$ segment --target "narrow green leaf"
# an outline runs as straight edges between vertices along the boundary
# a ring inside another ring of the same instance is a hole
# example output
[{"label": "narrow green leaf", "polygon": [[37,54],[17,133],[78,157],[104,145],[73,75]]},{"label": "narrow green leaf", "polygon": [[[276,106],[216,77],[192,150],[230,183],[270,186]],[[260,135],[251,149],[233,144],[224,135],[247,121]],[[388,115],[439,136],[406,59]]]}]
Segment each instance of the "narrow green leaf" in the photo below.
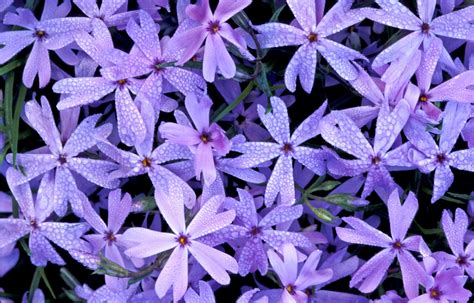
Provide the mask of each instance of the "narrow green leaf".
[{"label": "narrow green leaf", "polygon": [[37,267],[34,273],[30,287],[28,295],[28,303],[31,303],[33,298],[34,293],[38,287],[41,279],[41,275],[44,268],[42,267]]},{"label": "narrow green leaf", "polygon": [[313,189],[312,188],[312,192],[323,191],[329,191],[333,189],[338,186],[341,182],[333,180],[328,180],[317,186]]},{"label": "narrow green leaf", "polygon": [[254,81],[251,81],[247,86],[236,99],[221,111],[214,116],[216,117],[212,118],[213,123],[214,122],[218,122],[219,121],[236,107],[249,95],[252,90],[254,86]]},{"label": "narrow green leaf", "polygon": [[63,280],[71,289],[75,289],[75,287],[80,285],[80,282],[71,274],[67,268],[63,267],[60,270],[60,275]]},{"label": "narrow green leaf", "polygon": [[467,200],[474,200],[474,196],[465,194],[461,194],[455,193],[447,192],[447,194],[455,198]]},{"label": "narrow green leaf", "polygon": [[[439,199],[442,200],[454,203],[461,205],[466,205],[466,201],[464,201],[450,197],[447,196],[443,196]],[[424,188],[421,190],[429,195],[432,195],[432,191],[431,190],[427,188]]]},{"label": "narrow green leaf", "polygon": [[13,158],[13,165],[16,166],[16,159],[18,150],[19,130],[19,125],[20,115],[22,111],[24,102],[26,95],[27,89],[25,86],[21,85],[18,95],[15,107],[15,110],[12,123],[10,127],[11,129],[11,138],[10,142],[12,150]]},{"label": "narrow green leaf", "polygon": [[274,22],[278,21],[278,19],[281,13],[286,6],[286,4],[283,4],[282,6],[275,11],[270,19],[269,23],[270,22]]},{"label": "narrow green leaf", "polygon": [[[7,79],[5,85],[4,106],[4,116],[5,126],[6,126],[8,130],[11,126],[13,118],[13,90],[14,78],[13,73],[6,77],[8,78]],[[10,139],[10,134],[8,134]]]},{"label": "narrow green leaf", "polygon": [[41,272],[41,276],[45,284],[53,298],[53,299],[57,299],[56,298],[55,294],[51,286],[44,270]]},{"label": "narrow green leaf", "polygon": [[0,67],[0,76],[2,76],[12,71],[18,67],[24,65],[24,61],[22,60],[17,59],[12,61],[11,61],[7,64],[4,65]]}]

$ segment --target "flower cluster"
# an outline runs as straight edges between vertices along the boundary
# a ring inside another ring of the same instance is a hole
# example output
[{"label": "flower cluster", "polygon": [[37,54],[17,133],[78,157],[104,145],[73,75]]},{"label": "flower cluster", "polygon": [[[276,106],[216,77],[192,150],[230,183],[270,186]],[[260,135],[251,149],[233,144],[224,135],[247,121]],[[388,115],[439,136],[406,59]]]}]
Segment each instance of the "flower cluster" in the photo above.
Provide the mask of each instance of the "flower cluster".
[{"label": "flower cluster", "polygon": [[[471,302],[474,273],[474,181],[474,6],[470,0],[385,0],[365,1],[343,0],[196,0],[61,0],[30,1],[8,0],[0,3],[0,75],[5,83],[1,92],[0,145],[0,171],[5,180],[0,191],[0,302],[44,302],[52,300],[82,302],[290,302],[413,303]],[[35,274],[10,281],[23,269]]]}]

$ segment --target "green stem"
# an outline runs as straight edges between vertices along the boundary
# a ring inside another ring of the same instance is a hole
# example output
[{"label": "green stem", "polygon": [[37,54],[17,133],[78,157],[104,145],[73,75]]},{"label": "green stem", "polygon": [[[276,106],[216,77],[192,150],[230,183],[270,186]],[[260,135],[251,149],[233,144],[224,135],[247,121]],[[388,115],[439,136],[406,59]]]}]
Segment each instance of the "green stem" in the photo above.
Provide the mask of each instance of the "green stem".
[{"label": "green stem", "polygon": [[251,81],[247,86],[235,100],[231,103],[215,116],[212,120],[213,122],[217,122],[219,121],[226,115],[238,106],[250,93],[254,87],[254,81]]}]

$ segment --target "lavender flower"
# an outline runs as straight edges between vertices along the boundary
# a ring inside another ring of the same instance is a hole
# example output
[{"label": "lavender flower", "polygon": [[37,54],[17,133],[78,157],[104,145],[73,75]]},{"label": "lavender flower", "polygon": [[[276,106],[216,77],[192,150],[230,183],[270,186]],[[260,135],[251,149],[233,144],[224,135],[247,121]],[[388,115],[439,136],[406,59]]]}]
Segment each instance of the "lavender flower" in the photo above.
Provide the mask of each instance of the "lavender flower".
[{"label": "lavender flower", "polygon": [[159,130],[160,134],[169,142],[188,146],[195,155],[194,161],[194,165],[196,177],[199,181],[202,172],[206,183],[210,184],[214,182],[216,175],[213,152],[221,156],[225,155],[229,152],[230,146],[229,141],[225,135],[225,132],[215,123],[209,124],[209,113],[212,102],[209,97],[203,96],[199,101],[195,95],[187,95],[185,102],[186,108],[193,121],[195,128],[190,125],[188,120],[186,124],[176,123],[164,123],[160,125]]},{"label": "lavender flower", "polygon": [[338,1],[323,17],[324,4],[314,0],[288,0],[287,2],[297,21],[297,26],[271,22],[255,27],[259,34],[258,38],[262,48],[268,48],[295,45],[300,46],[289,63],[285,73],[285,85],[290,91],[294,92],[296,88],[296,79],[299,75],[302,87],[307,93],[311,93],[315,77],[318,51],[323,56],[337,73],[346,80],[355,80],[358,75],[357,69],[353,66],[351,61],[358,59],[367,60],[362,54],[334,41],[326,38],[338,32],[363,20],[365,16],[361,10],[349,10],[353,1]]},{"label": "lavender flower", "polygon": [[31,87],[36,76],[38,75],[39,81],[39,88],[44,87],[49,83],[51,76],[51,64],[49,54],[49,50],[54,50],[63,61],[68,62],[71,54],[63,49],[74,41],[74,33],[83,30],[90,31],[90,23],[87,18],[77,17],[66,17],[71,8],[70,1],[68,0],[58,6],[56,0],[49,0],[44,2],[44,8],[39,22],[30,10],[22,8],[18,8],[16,14],[10,12],[5,15],[3,22],[5,24],[17,26],[26,29],[15,31],[8,31],[0,33],[0,44],[4,46],[0,50],[0,64],[3,64],[29,45],[33,43],[33,47],[28,57],[23,74],[23,82],[25,86]]},{"label": "lavender flower", "polygon": [[415,298],[418,294],[418,284],[425,280],[425,272],[418,262],[409,251],[419,251],[420,236],[414,236],[406,237],[406,234],[418,209],[418,202],[413,193],[409,193],[403,205],[402,206],[396,189],[390,196],[387,202],[390,222],[391,237],[372,227],[360,219],[353,217],[346,217],[342,219],[354,229],[346,228],[336,227],[336,231],[339,238],[346,242],[380,247],[385,248],[369,260],[354,274],[350,282],[351,287],[357,286],[360,291],[366,293],[372,292],[381,282],[385,275],[388,268],[396,256],[401,268],[404,288],[409,298]]},{"label": "lavender flower", "polygon": [[205,40],[204,56],[202,72],[205,80],[213,83],[217,69],[226,78],[232,78],[236,72],[236,66],[225,46],[223,39],[242,50],[246,49],[247,45],[242,36],[226,22],[233,16],[250,4],[252,0],[220,0],[214,14],[210,11],[209,0],[199,0],[197,4],[193,5],[189,5],[186,9],[186,13],[190,19],[194,21],[194,26],[174,36],[170,42],[172,48],[180,53],[180,59],[176,62],[179,66],[191,59]]},{"label": "lavender flower", "polygon": [[156,199],[161,213],[173,232],[171,233],[160,232],[142,228],[129,228],[123,235],[124,240],[130,242],[130,247],[124,252],[129,256],[137,258],[145,258],[172,249],[172,253],[160,273],[155,285],[155,292],[162,299],[173,284],[173,300],[177,301],[185,294],[188,282],[187,276],[188,272],[188,253],[192,254],[196,260],[210,275],[216,281],[221,284],[229,284],[230,278],[226,271],[234,273],[238,271],[238,264],[231,256],[200,242],[200,238],[225,227],[231,223],[236,213],[232,210],[217,214],[218,210],[224,199],[220,196],[214,197],[205,203],[186,228],[185,223],[183,197],[179,192],[171,192],[171,196],[162,195]]},{"label": "lavender flower", "polygon": [[323,150],[300,146],[299,145],[319,134],[319,122],[326,108],[326,103],[323,103],[320,108],[302,122],[290,137],[288,113],[284,102],[279,97],[272,97],[271,101],[273,113],[266,113],[264,108],[258,104],[257,109],[261,120],[277,143],[263,142],[248,142],[234,146],[232,149],[243,154],[232,161],[235,166],[242,167],[253,167],[272,159],[278,157],[277,161],[274,168],[265,190],[265,202],[266,206],[270,206],[280,193],[281,204],[293,204],[295,200],[295,193],[293,177],[293,169],[292,158],[294,158],[317,174],[322,176],[325,172],[325,167],[324,163],[326,152]]}]

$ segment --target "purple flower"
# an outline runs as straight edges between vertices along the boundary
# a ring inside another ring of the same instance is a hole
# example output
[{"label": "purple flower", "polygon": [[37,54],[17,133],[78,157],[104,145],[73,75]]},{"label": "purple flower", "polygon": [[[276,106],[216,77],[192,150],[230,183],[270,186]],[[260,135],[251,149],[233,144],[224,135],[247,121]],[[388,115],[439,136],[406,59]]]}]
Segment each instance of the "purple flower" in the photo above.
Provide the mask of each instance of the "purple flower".
[{"label": "purple flower", "polygon": [[470,115],[470,104],[452,102],[448,102],[444,113],[443,124],[438,146],[435,142],[430,133],[426,132],[423,124],[416,121],[412,121],[405,127],[404,132],[407,137],[416,149],[412,149],[412,157],[414,162],[422,172],[427,173],[435,170],[433,193],[431,201],[433,203],[440,199],[449,188],[454,180],[454,176],[450,168],[451,166],[461,170],[474,171],[474,149],[468,149],[451,152],[458,138],[461,131]]},{"label": "purple flower", "polygon": [[[115,188],[119,182],[108,180],[108,173],[118,166],[111,162],[97,159],[87,158],[79,154],[94,147],[97,142],[105,140],[111,132],[111,124],[105,124],[96,128],[95,126],[101,115],[91,115],[84,119],[68,138],[62,139],[56,126],[48,100],[42,96],[40,105],[34,100],[27,102],[25,106],[25,110],[28,121],[41,137],[47,146],[30,152],[17,154],[17,164],[23,167],[25,174],[12,167],[8,169],[9,180],[13,186],[25,183],[44,174],[53,179],[51,186],[54,188],[52,199],[54,210],[58,215],[62,216],[66,213],[68,200],[71,204],[74,214],[82,217],[83,211],[82,204],[86,198],[78,188],[78,179],[74,176],[76,172],[88,181],[106,188]],[[7,160],[12,164],[12,155],[8,155]]]},{"label": "purple flower", "polygon": [[259,104],[257,108],[260,119],[277,143],[267,142],[246,142],[232,147],[232,149],[243,154],[231,161],[235,166],[247,168],[256,166],[274,158],[278,158],[265,190],[265,202],[266,206],[270,206],[280,193],[281,204],[293,204],[295,200],[295,191],[293,177],[293,158],[310,169],[317,174],[322,176],[325,172],[325,166],[324,162],[327,151],[302,146],[298,146],[319,134],[319,122],[327,106],[326,102],[322,104],[320,108],[302,122],[290,137],[289,119],[287,109],[285,103],[278,97],[271,97],[272,113],[266,113],[265,109]]},{"label": "purple flower", "polygon": [[163,100],[163,88],[170,85],[186,95],[191,94],[201,95],[206,89],[206,82],[197,74],[181,67],[174,66],[174,62],[177,60],[176,55],[168,46],[168,39],[163,39],[159,42],[157,27],[150,15],[143,11],[139,12],[140,22],[140,26],[131,18],[127,26],[127,33],[131,37],[135,44],[129,57],[117,66],[106,68],[102,70],[102,74],[114,74],[121,73],[126,74],[128,78],[147,75],[137,95],[137,100],[144,98],[154,105],[156,111],[158,112],[162,106]]},{"label": "purple flower", "polygon": [[74,251],[82,251],[87,252],[91,250],[89,244],[80,238],[89,228],[88,224],[82,223],[47,222],[54,206],[52,202],[53,194],[52,190],[54,181],[51,175],[45,175],[42,179],[36,199],[36,203],[34,203],[32,193],[29,184],[24,184],[16,186],[10,183],[10,179],[8,178],[10,188],[19,205],[24,218],[16,218],[0,219],[0,249],[13,243],[25,235],[29,235],[29,248],[31,252],[30,258],[32,263],[37,266],[45,266],[49,262],[60,265],[66,264],[50,243],[50,241],[69,252],[75,257]]},{"label": "purple flower", "polygon": [[268,257],[272,268],[278,276],[283,289],[280,298],[281,302],[306,302],[308,298],[306,291],[309,287],[323,283],[332,278],[333,270],[329,269],[316,270],[321,256],[321,251],[317,250],[313,251],[308,257],[298,274],[298,263],[297,252],[294,246],[290,244],[285,244],[283,247],[283,260],[274,251],[268,250]]},{"label": "purple flower", "polygon": [[107,27],[114,27],[112,26],[122,27],[126,25],[129,19],[137,15],[137,11],[126,11],[128,0],[103,0],[99,9],[98,2],[94,0],[72,0],[78,6],[81,11],[91,19],[96,21],[99,20],[104,23],[105,23]]},{"label": "purple flower", "polygon": [[[376,69],[381,68],[385,65],[392,62],[392,66],[387,71],[381,79],[388,82],[397,81],[399,77],[413,61],[413,57],[416,50],[422,46],[424,53],[437,36],[441,36],[465,40],[474,40],[472,33],[473,27],[472,23],[474,12],[474,7],[471,6],[433,19],[436,3],[436,1],[417,1],[417,6],[419,18],[413,14],[410,10],[398,1],[378,0],[375,2],[380,5],[381,9],[364,8],[366,17],[372,20],[389,26],[411,31],[412,32],[378,54],[373,62],[372,67]],[[442,49],[446,54],[443,58],[449,65],[452,61],[445,48]]]},{"label": "purple flower", "polygon": [[424,280],[426,274],[424,270],[418,262],[409,251],[419,251],[420,236],[414,236],[406,237],[406,234],[411,224],[418,209],[418,202],[413,193],[409,193],[403,205],[402,206],[396,189],[390,196],[387,202],[388,211],[390,222],[391,237],[390,237],[359,219],[354,217],[346,217],[342,219],[353,228],[346,228],[336,227],[336,231],[339,238],[346,242],[380,247],[385,248],[365,263],[352,277],[350,284],[351,287],[357,286],[360,291],[365,293],[369,293],[375,290],[386,274],[395,257],[397,258],[401,268],[403,284],[408,297],[413,298],[418,295],[418,284]]},{"label": "purple flower", "polygon": [[213,291],[209,284],[203,281],[199,281],[199,295],[191,288],[189,288],[184,297],[185,302],[188,303],[199,303],[203,302],[210,303],[215,303],[215,300]]},{"label": "purple flower", "polygon": [[[93,247],[95,252],[99,252],[105,249],[105,257],[123,267],[124,265],[124,261],[119,248],[125,246],[121,239],[122,235],[118,233],[130,211],[132,203],[131,197],[127,192],[122,199],[121,196],[121,190],[117,189],[109,193],[108,200],[108,225],[106,225],[99,215],[95,212],[90,203],[84,203],[84,218],[97,233],[85,235],[84,237]],[[119,280],[105,275],[106,283],[110,280]],[[113,281],[112,284],[114,283],[119,284],[121,281]],[[124,282],[126,280],[120,280]]]},{"label": "purple flower", "polygon": [[249,0],[220,0],[214,14],[210,11],[209,0],[200,0],[194,5],[189,5],[186,9],[186,13],[193,22],[195,26],[177,34],[170,42],[172,48],[180,52],[180,58],[177,63],[179,66],[192,58],[197,52],[205,40],[203,66],[202,71],[205,80],[213,83],[217,69],[226,78],[232,78],[236,72],[236,66],[225,46],[223,39],[237,47],[240,50],[246,50],[247,46],[245,41],[236,30],[231,27],[226,21],[249,5],[253,1]]},{"label": "purple flower", "polygon": [[466,283],[467,277],[462,275],[462,270],[456,268],[452,268],[439,271],[433,280],[432,276],[425,285],[426,293],[419,296],[408,301],[410,303],[429,303],[450,302],[454,302],[452,301],[467,303],[472,294],[469,290],[464,289],[464,284]]},{"label": "purple flower", "polygon": [[224,200],[223,196],[216,196],[205,203],[186,228],[184,213],[183,196],[178,192],[171,192],[171,196],[158,195],[156,201],[161,213],[173,232],[169,233],[155,231],[144,228],[129,228],[123,235],[124,241],[130,242],[129,247],[125,252],[129,257],[144,258],[172,249],[172,253],[161,271],[155,285],[155,292],[162,299],[173,284],[173,298],[176,302],[184,295],[188,286],[188,254],[190,253],[196,260],[209,274],[214,280],[221,284],[229,284],[230,278],[226,271],[234,273],[238,272],[238,264],[232,257],[218,250],[200,242],[200,238],[223,228],[231,223],[236,213],[232,210],[221,213],[216,213]]},{"label": "purple flower", "polygon": [[221,243],[231,239],[236,240],[239,245],[236,255],[239,265],[239,274],[243,276],[258,269],[263,276],[267,273],[268,265],[265,242],[281,254],[284,243],[290,243],[295,246],[308,248],[312,247],[310,240],[301,233],[275,229],[271,227],[277,225],[284,223],[290,223],[301,216],[303,209],[302,205],[290,206],[279,206],[273,209],[260,219],[256,211],[255,203],[253,197],[246,191],[241,189],[237,189],[240,201],[230,200],[226,204],[230,209],[234,209],[237,215],[236,223],[225,228],[209,236],[211,242],[216,240]]},{"label": "purple flower", "polygon": [[441,223],[450,248],[453,254],[449,254],[445,252],[436,252],[432,255],[446,268],[450,268],[455,267],[467,272],[470,277],[474,279],[474,240],[471,240],[464,250],[464,238],[466,234],[469,223],[467,215],[463,210],[458,208],[455,213],[455,220],[453,221],[448,211],[444,209],[443,213]]},{"label": "purple flower", "polygon": [[185,104],[187,110],[194,124],[195,128],[193,128],[187,119],[182,121],[187,123],[164,123],[160,125],[159,132],[168,142],[188,146],[195,155],[194,159],[194,163],[196,178],[199,180],[202,171],[206,184],[212,184],[216,178],[216,173],[213,152],[221,156],[226,155],[230,149],[230,144],[223,130],[215,123],[209,124],[209,112],[212,105],[211,99],[204,95],[199,101],[195,95],[191,94],[186,97]]},{"label": "purple flower", "polygon": [[69,12],[71,8],[70,1],[64,1],[59,7],[56,0],[49,0],[44,2],[44,7],[42,15],[39,22],[30,10],[23,8],[18,8],[16,14],[9,12],[5,16],[2,23],[21,27],[26,29],[22,30],[8,31],[0,33],[0,45],[4,45],[0,50],[0,64],[3,64],[29,45],[33,43],[33,47],[24,68],[23,77],[24,86],[31,87],[36,76],[38,74],[40,88],[46,86],[50,80],[51,76],[51,64],[49,54],[49,50],[55,51],[57,55],[67,63],[70,58],[70,53],[63,48],[74,41],[74,33],[83,30],[90,31],[90,22],[87,18],[77,17],[65,17]]},{"label": "purple flower", "polygon": [[285,85],[290,91],[294,92],[296,88],[296,78],[299,76],[302,87],[307,93],[311,93],[315,77],[318,51],[323,56],[337,73],[346,80],[353,80],[357,78],[358,72],[351,62],[356,59],[368,60],[358,52],[331,40],[327,37],[363,20],[366,16],[358,9],[350,10],[352,1],[337,2],[323,17],[324,3],[314,0],[288,0],[287,2],[297,21],[297,26],[272,22],[254,27],[259,33],[258,38],[262,48],[268,48],[295,45],[300,46],[289,63],[285,73]]}]

